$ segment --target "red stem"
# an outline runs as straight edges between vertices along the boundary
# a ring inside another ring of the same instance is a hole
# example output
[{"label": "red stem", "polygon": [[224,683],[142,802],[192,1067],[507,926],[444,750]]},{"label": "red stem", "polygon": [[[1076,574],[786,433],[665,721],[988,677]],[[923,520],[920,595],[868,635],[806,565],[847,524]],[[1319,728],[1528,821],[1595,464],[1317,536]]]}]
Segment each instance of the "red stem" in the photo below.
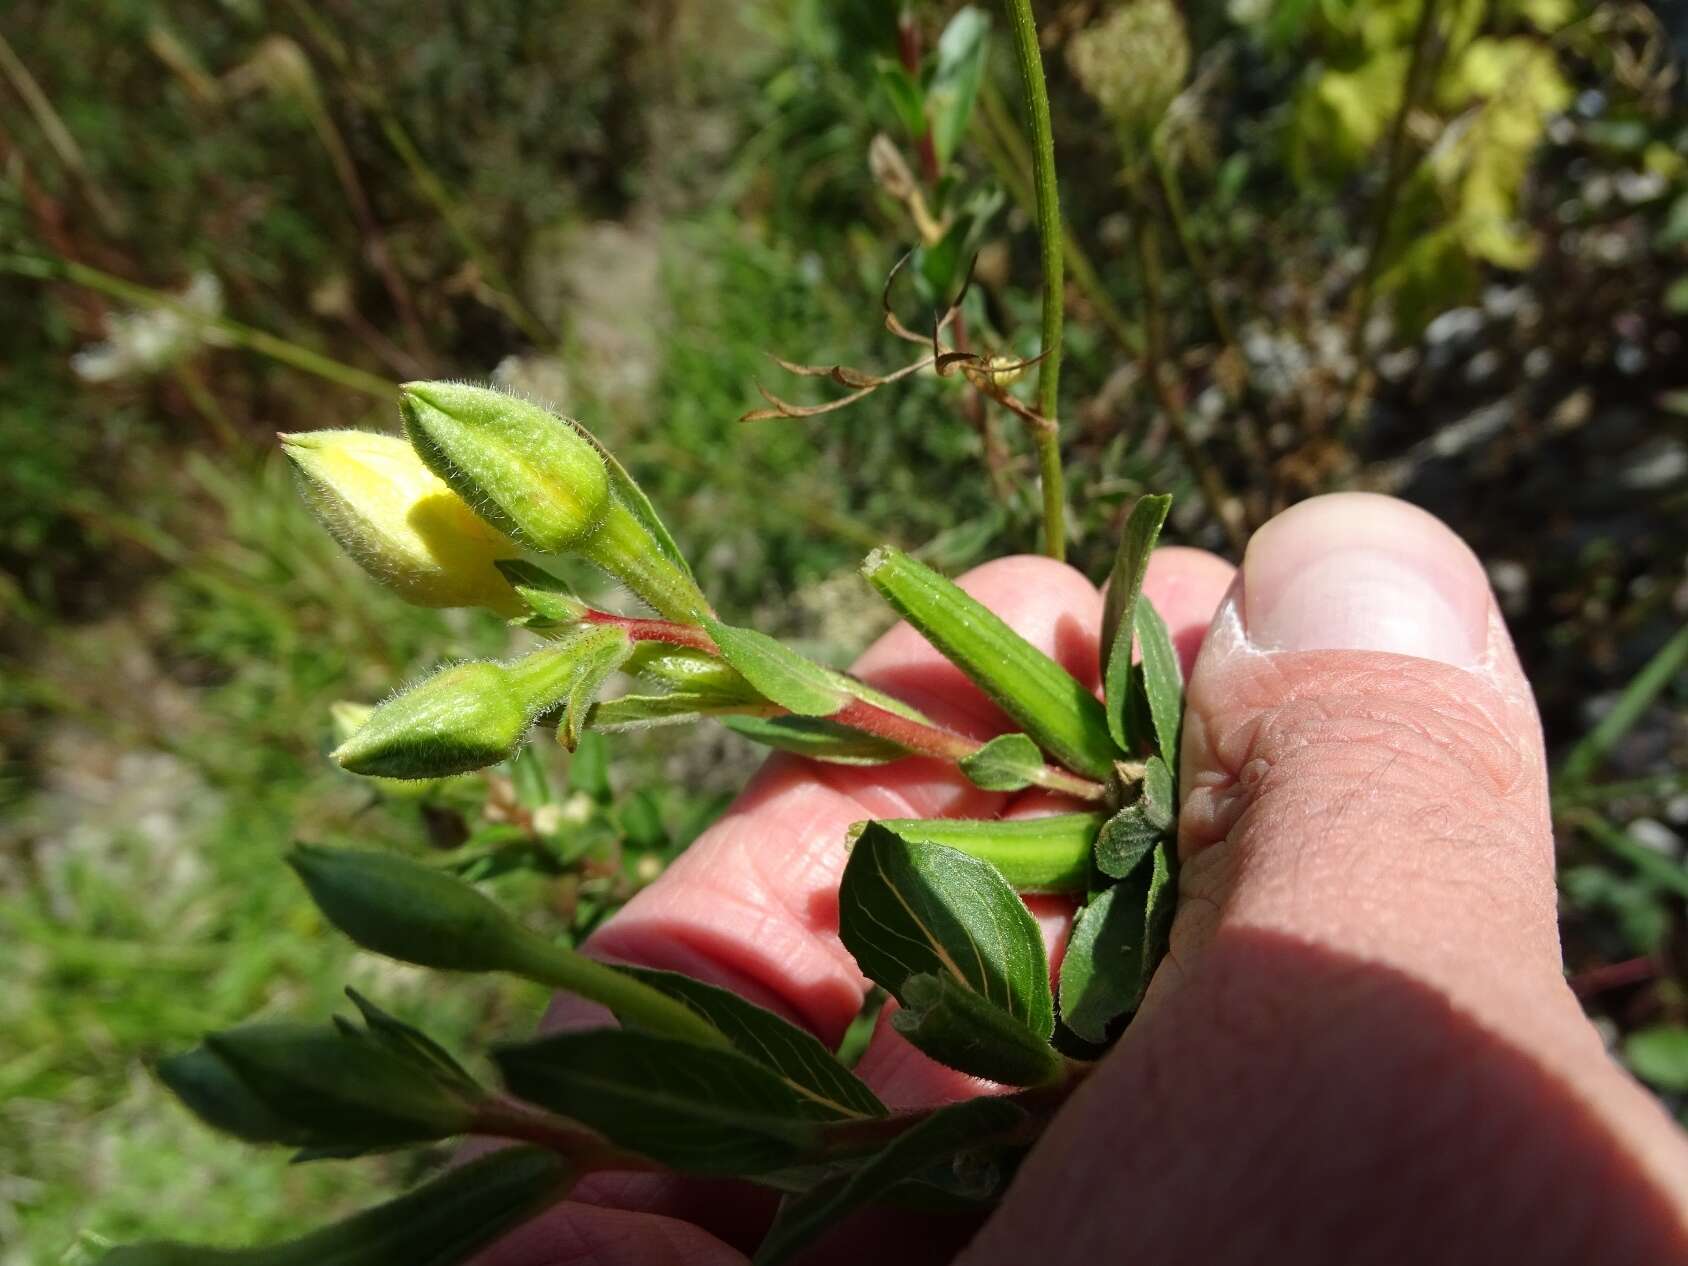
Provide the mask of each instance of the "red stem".
[{"label": "red stem", "polygon": [[585,623],[623,628],[634,642],[659,642],[691,648],[713,655],[719,655],[718,648],[705,631],[697,627],[659,619],[626,617],[603,611],[588,608],[580,618]]},{"label": "red stem", "polygon": [[[919,27],[911,12],[905,9],[900,16],[898,25],[899,53],[903,67],[917,85],[920,80],[921,44]],[[939,182],[940,174],[931,127],[929,120],[923,132],[916,140],[923,177],[928,185],[935,187]]]},{"label": "red stem", "polygon": [[1609,964],[1605,964],[1574,974],[1568,982],[1574,993],[1581,998],[1590,997],[1608,990],[1640,983],[1654,978],[1658,973],[1658,963],[1650,956],[1642,956]]}]

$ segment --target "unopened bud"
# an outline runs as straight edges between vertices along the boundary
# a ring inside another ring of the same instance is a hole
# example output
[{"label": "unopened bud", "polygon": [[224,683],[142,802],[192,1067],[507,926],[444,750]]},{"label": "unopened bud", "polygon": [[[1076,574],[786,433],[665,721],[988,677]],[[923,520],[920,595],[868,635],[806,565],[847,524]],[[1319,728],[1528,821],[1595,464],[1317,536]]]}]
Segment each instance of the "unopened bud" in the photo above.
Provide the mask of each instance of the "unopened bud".
[{"label": "unopened bud", "polygon": [[487,767],[512,756],[535,719],[566,697],[579,665],[573,638],[510,662],[470,661],[447,667],[381,704],[331,755],[334,760],[352,773],[399,779],[437,778]]},{"label": "unopened bud", "polygon": [[373,577],[411,603],[429,607],[486,606],[507,615],[520,609],[520,603],[494,563],[520,553],[514,542],[490,526],[426,466],[402,438],[342,429],[282,436],[282,449],[296,468],[311,509],[347,553]]},{"label": "unopened bud", "polygon": [[326,919],[361,947],[406,962],[443,970],[481,971],[512,970],[525,959],[531,937],[497,905],[467,883],[425,865],[390,854],[299,845],[287,857]]},{"label": "unopened bud", "polygon": [[402,387],[401,408],[411,440],[424,462],[493,525],[536,552],[576,554],[606,570],[667,619],[696,624],[711,611],[647,500],[628,475],[577,424],[522,399],[495,390],[456,383],[417,382]]},{"label": "unopened bud", "polygon": [[570,422],[528,401],[491,389],[450,382],[411,382],[401,387],[401,409],[410,439],[424,462],[489,522],[529,548],[548,553],[565,552],[596,532],[611,502],[608,473],[600,453]]}]

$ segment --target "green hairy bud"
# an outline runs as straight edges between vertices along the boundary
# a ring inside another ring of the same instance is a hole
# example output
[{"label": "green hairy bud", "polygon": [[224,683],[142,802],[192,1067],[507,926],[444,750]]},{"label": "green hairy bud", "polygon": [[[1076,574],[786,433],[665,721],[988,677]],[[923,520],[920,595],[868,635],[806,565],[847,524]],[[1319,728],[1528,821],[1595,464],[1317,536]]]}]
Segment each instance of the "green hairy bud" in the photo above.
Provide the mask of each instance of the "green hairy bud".
[{"label": "green hairy bud", "polygon": [[[536,719],[568,696],[581,667],[588,640],[575,636],[512,662],[471,661],[449,666],[383,703],[333,752],[333,759],[353,773],[400,779],[437,778],[487,767],[511,756]],[[593,642],[605,635],[595,629]]]},{"label": "green hairy bud", "polygon": [[401,409],[411,441],[423,461],[490,523],[529,548],[548,553],[565,552],[598,529],[611,502],[608,474],[600,453],[569,422],[528,401],[493,390],[452,382],[411,382],[401,388]]},{"label": "green hairy bud", "polygon": [[345,551],[374,578],[412,604],[430,607],[484,606],[509,616],[522,605],[495,563],[518,555],[517,544],[476,515],[462,498],[430,471],[401,438],[342,429],[281,436],[283,452],[294,466],[311,509]]},{"label": "green hairy bud", "polygon": [[621,467],[577,424],[530,402],[492,389],[450,382],[414,382],[401,387],[401,409],[410,438],[422,460],[486,520],[532,550],[581,556],[618,579],[665,618],[695,624],[711,610],[642,492]]}]

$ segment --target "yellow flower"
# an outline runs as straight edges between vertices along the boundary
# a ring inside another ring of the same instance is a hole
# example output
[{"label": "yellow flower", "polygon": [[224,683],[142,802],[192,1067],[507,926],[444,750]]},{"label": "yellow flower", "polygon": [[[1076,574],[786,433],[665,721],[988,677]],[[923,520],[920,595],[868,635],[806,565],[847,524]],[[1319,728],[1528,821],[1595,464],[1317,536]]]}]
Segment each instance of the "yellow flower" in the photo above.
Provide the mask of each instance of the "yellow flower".
[{"label": "yellow flower", "polygon": [[427,468],[407,443],[396,437],[347,429],[281,436],[284,451],[300,475],[310,507],[348,554],[376,579],[410,603],[428,607],[484,606],[505,615],[519,614],[524,605],[494,563],[519,556],[518,545],[475,514],[468,504]]}]

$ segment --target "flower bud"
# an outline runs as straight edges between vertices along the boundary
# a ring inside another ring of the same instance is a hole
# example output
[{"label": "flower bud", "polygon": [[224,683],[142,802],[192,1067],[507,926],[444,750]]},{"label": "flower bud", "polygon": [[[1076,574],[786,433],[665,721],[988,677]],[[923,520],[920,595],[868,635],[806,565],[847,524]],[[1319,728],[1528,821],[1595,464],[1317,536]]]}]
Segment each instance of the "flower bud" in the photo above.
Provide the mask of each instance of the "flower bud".
[{"label": "flower bud", "polygon": [[392,854],[297,845],[287,858],[326,919],[361,947],[406,962],[443,970],[480,971],[514,970],[528,959],[531,937],[497,905],[467,883],[422,864]]},{"label": "flower bud", "polygon": [[456,383],[417,382],[402,387],[401,406],[408,432],[420,458],[492,524],[537,552],[578,554],[614,576],[665,618],[694,625],[712,612],[644,494],[614,459],[574,423],[529,402],[495,390]]},{"label": "flower bud", "polygon": [[377,1148],[442,1139],[469,1131],[481,1092],[465,1078],[344,1021],[337,1027],[258,1023],[207,1036],[201,1049],[161,1062],[160,1075],[191,1109],[212,1125],[252,1141],[282,1143],[313,1148]]},{"label": "flower bud", "polygon": [[347,553],[373,577],[411,603],[431,607],[485,606],[504,614],[514,614],[521,606],[510,586],[493,564],[519,554],[516,544],[482,520],[397,437],[341,429],[282,436],[283,450],[295,467],[312,510]]},{"label": "flower bud", "polygon": [[609,476],[599,451],[570,422],[528,401],[490,389],[452,382],[411,382],[401,388],[401,410],[409,436],[422,460],[490,523],[531,549],[554,554],[574,548],[598,529],[611,502]]},{"label": "flower bud", "polygon": [[578,669],[575,640],[569,638],[510,663],[470,661],[448,666],[378,706],[365,722],[340,744],[331,757],[352,773],[399,779],[437,778],[484,768],[511,756],[536,718],[566,697]]},{"label": "flower bud", "polygon": [[1157,124],[1183,86],[1190,62],[1190,42],[1183,18],[1173,0],[1129,0],[1072,37],[1067,49],[1068,64],[1077,80],[1124,137],[1136,144]]}]

